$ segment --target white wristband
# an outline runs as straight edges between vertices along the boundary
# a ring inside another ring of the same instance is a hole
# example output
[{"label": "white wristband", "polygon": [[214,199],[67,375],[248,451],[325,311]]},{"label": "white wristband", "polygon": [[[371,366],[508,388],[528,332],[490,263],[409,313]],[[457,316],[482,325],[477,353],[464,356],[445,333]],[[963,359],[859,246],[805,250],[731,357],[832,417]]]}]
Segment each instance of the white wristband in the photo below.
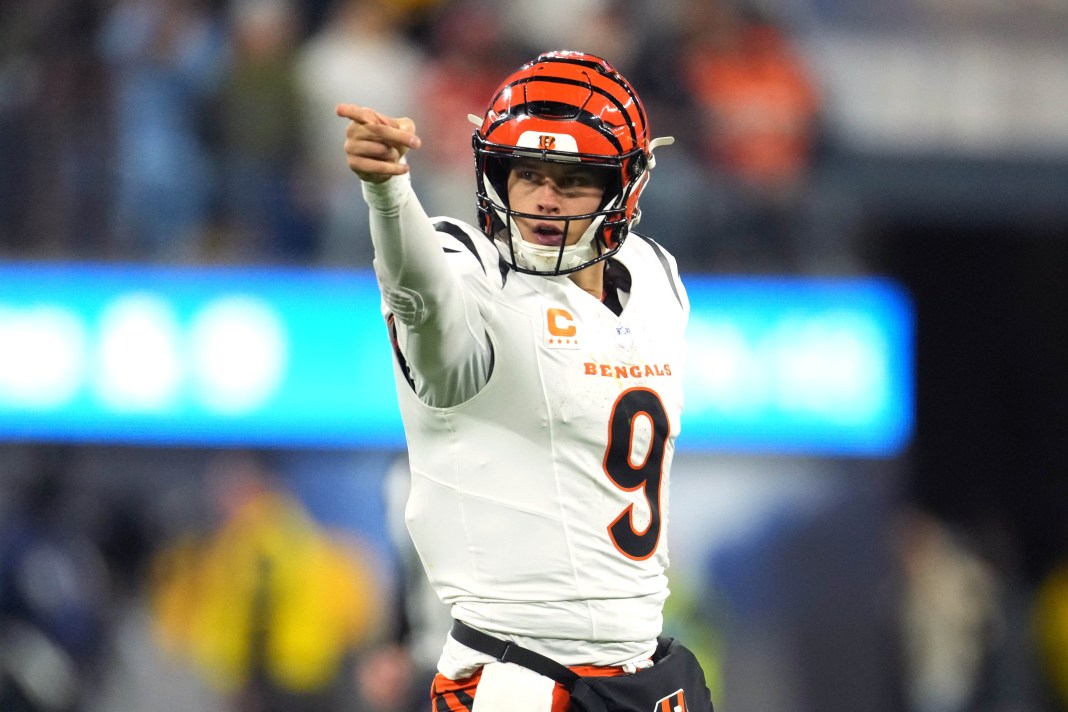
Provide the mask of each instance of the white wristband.
[{"label": "white wristband", "polygon": [[398,215],[401,208],[407,201],[412,192],[410,174],[395,175],[382,183],[362,182],[362,193],[365,201],[370,208],[381,215],[389,217]]}]

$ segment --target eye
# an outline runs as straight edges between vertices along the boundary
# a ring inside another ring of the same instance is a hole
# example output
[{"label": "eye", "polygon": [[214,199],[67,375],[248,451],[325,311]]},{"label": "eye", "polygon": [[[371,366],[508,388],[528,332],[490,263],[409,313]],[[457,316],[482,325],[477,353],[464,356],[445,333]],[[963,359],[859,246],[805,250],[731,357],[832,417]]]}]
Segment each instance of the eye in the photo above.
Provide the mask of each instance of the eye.
[{"label": "eye", "polygon": [[602,174],[591,171],[577,172],[567,177],[562,185],[563,189],[586,195],[602,194],[606,189],[607,182]]},{"label": "eye", "polygon": [[516,175],[520,180],[528,182],[540,182],[540,176],[535,170],[527,168],[518,168],[516,171]]}]

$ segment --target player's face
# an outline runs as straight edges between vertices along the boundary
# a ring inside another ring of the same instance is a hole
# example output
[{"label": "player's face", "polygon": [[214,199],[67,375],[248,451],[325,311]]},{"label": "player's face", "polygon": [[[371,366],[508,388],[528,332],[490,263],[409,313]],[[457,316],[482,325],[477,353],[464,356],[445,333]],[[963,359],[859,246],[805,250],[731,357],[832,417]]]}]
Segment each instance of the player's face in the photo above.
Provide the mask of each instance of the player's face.
[{"label": "player's face", "polygon": [[508,194],[509,206],[513,211],[541,216],[547,219],[515,218],[523,239],[531,243],[548,246],[570,245],[576,243],[594,218],[567,221],[553,218],[591,214],[599,209],[605,190],[605,181],[602,173],[596,169],[578,164],[573,165],[547,162],[534,159],[520,159],[513,164],[508,177]]}]

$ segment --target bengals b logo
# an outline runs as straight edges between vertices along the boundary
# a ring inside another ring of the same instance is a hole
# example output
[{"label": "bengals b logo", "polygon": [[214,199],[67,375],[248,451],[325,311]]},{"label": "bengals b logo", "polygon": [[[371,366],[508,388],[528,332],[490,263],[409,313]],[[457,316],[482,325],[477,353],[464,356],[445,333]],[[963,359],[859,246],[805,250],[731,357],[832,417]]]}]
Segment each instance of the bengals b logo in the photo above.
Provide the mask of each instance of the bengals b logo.
[{"label": "bengals b logo", "polygon": [[549,135],[539,135],[539,148],[543,150],[554,150],[556,145],[556,140],[555,136]]},{"label": "bengals b logo", "polygon": [[659,700],[654,707],[653,712],[687,712],[683,689],[680,689],[675,692]]}]

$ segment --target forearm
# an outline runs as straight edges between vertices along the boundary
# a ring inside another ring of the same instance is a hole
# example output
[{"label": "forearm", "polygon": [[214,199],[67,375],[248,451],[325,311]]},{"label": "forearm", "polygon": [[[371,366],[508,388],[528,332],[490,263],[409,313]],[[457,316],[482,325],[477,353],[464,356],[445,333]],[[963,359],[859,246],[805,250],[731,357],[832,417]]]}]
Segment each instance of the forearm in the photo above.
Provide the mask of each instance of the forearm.
[{"label": "forearm", "polygon": [[477,307],[465,300],[459,276],[448,264],[438,236],[405,175],[395,177],[381,184],[363,183],[364,197],[370,207],[371,233],[375,251],[375,268],[384,302],[399,323],[398,336],[420,398],[432,406],[452,406],[473,396],[489,378],[490,348]]}]

